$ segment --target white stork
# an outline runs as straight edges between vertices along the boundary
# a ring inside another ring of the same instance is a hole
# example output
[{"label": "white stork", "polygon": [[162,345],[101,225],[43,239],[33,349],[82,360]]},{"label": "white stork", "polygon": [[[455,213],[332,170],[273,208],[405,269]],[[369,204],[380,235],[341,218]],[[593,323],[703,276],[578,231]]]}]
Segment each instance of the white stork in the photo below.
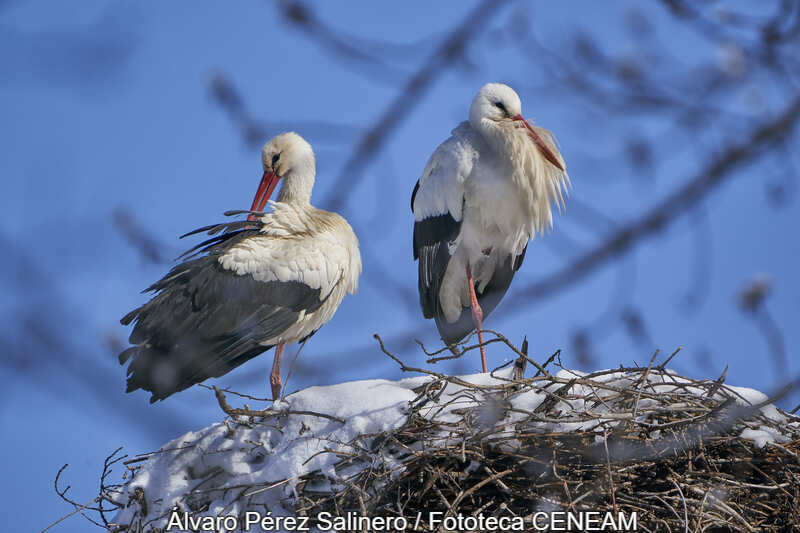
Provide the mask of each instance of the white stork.
[{"label": "white stork", "polygon": [[[309,203],[315,178],[315,159],[311,146],[296,133],[284,133],[270,140],[262,149],[263,175],[250,211],[236,211],[225,214],[249,214],[248,219],[201,228],[183,236],[206,232],[214,236],[183,254],[184,261],[172,268],[165,277],[145,290],[156,293],[149,302],[127,314],[121,321],[124,325],[136,322],[130,337],[131,346],[119,355],[120,364],[129,360],[127,393],[140,388],[152,392],[150,402],[163,399],[210,377],[218,377],[274,346],[275,354],[270,379],[272,398],[279,399],[281,388],[281,359],[285,343],[304,341],[332,318],[346,292],[355,293],[361,265],[358,241],[349,224],[338,214],[317,209]],[[270,201],[271,213],[262,212],[277,183],[283,180],[277,202]]]},{"label": "white stork", "polygon": [[419,260],[418,290],[424,318],[434,318],[443,341],[449,345],[458,342],[477,327],[481,353],[483,372],[487,371],[482,334],[482,321],[498,304],[523,261],[529,239],[553,226],[552,205],[563,206],[563,198],[569,183],[564,161],[550,132],[527,122],[521,115],[521,102],[515,91],[505,84],[489,83],[482,87],[470,106],[469,121],[462,122],[431,156],[412,193],[411,206],[415,221],[413,238],[414,258]]}]

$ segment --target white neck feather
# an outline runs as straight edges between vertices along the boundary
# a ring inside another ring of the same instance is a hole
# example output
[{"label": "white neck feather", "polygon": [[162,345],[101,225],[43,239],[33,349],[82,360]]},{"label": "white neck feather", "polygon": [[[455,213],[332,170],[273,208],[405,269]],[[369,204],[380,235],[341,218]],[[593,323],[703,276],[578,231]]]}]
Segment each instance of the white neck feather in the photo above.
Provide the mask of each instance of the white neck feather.
[{"label": "white neck feather", "polygon": [[281,188],[276,201],[295,204],[309,205],[312,191],[315,180],[315,160],[313,152],[307,143],[295,143],[295,145],[285,150],[283,162],[279,164],[278,172],[284,171]]},{"label": "white neck feather", "polygon": [[[531,225],[531,235],[535,232],[541,233],[552,227],[553,222],[552,211],[554,206],[560,210],[564,204],[564,196],[570,183],[568,174],[560,170],[546,159],[538,147],[532,141],[526,129],[510,120],[496,121],[483,118],[478,129],[484,139],[495,151],[499,160],[507,162],[510,177],[518,187],[521,193],[527,197],[526,205]],[[565,164],[551,132],[541,127],[533,126],[537,133],[548,146],[565,169]]]},{"label": "white neck feather", "polygon": [[287,203],[309,205],[312,191],[315,180],[315,174],[312,166],[310,172],[306,169],[295,168],[286,175],[282,180],[281,188],[277,197],[277,201]]}]

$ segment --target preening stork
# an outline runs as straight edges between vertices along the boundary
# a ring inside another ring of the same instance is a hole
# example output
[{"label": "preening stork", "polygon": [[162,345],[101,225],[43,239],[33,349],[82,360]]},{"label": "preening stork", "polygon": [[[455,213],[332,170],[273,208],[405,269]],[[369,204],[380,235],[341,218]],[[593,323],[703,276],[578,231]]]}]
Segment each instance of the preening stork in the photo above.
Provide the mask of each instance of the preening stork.
[{"label": "preening stork", "polygon": [[[309,203],[315,178],[315,159],[311,146],[296,133],[284,133],[270,140],[262,150],[263,175],[250,211],[229,212],[225,214],[249,214],[248,219],[204,227],[183,236],[205,232],[214,236],[184,253],[184,260],[146,290],[156,293],[150,301],[126,315],[121,321],[124,326],[136,321],[129,340],[133,346],[119,354],[120,364],[130,361],[127,371],[127,393],[140,388],[152,393],[150,403],[162,399],[211,377],[218,377],[274,346],[275,352],[270,381],[273,398],[279,399],[281,388],[281,359],[285,343],[304,341],[332,318],[346,292],[355,293],[361,265],[358,241],[349,224],[338,214],[317,209]],[[272,212],[262,212],[279,180],[282,185],[276,201],[269,201]]]},{"label": "preening stork", "polygon": [[414,258],[419,260],[418,288],[424,318],[434,318],[443,341],[449,345],[456,343],[477,327],[483,370],[487,370],[482,334],[482,321],[496,306],[507,290],[516,271],[521,267],[529,239],[553,226],[552,206],[562,207],[569,180],[563,159],[550,132],[526,121],[522,116],[520,99],[514,90],[504,84],[490,83],[481,88],[471,105],[468,121],[462,122],[431,156],[412,193],[411,207],[415,220],[413,238]]}]

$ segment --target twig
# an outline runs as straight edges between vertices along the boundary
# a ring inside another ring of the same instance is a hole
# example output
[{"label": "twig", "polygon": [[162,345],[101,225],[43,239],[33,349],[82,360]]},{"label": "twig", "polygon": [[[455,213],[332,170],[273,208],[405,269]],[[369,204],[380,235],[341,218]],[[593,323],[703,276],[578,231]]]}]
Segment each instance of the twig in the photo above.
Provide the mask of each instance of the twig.
[{"label": "twig", "polygon": [[613,475],[611,468],[610,456],[609,454],[607,438],[607,433],[604,429],[603,436],[603,441],[605,450],[607,471],[610,487],[610,494],[613,508],[615,515],[618,515],[618,508],[616,500],[616,489],[614,484]]},{"label": "twig", "polygon": [[70,517],[90,507],[94,503],[99,502],[99,497],[97,497],[85,504],[80,506],[74,511],[62,517],[56,521],[46,527],[39,532],[44,533],[51,528],[56,525]]},{"label": "twig", "polygon": [[344,419],[328,414],[302,410],[290,410],[282,409],[278,410],[274,409],[254,410],[246,408],[233,408],[228,404],[222,391],[216,387],[213,388],[220,407],[227,415],[232,416],[261,417],[266,417],[288,415],[303,415],[314,416],[324,418],[344,424],[347,422]]},{"label": "twig", "polygon": [[281,401],[283,401],[287,389],[288,383],[292,375],[293,369],[298,358],[308,339],[306,337],[298,348],[292,361],[285,381],[284,381],[282,390],[280,396]]}]

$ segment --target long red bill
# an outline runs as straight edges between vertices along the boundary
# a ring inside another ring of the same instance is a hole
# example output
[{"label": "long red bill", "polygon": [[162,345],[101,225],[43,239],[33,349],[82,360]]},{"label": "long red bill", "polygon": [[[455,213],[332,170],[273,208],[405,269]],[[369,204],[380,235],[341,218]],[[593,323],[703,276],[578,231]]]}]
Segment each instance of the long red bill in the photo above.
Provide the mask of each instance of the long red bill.
[{"label": "long red bill", "polygon": [[527,129],[529,135],[533,141],[547,160],[563,172],[565,169],[551,150],[529,123],[519,114],[512,118],[522,123]]},{"label": "long red bill", "polygon": [[[266,205],[267,201],[271,196],[280,178],[273,172],[267,172],[265,171],[256,193],[250,210],[259,212],[263,210]],[[258,217],[252,214],[247,217],[251,221]]]}]

